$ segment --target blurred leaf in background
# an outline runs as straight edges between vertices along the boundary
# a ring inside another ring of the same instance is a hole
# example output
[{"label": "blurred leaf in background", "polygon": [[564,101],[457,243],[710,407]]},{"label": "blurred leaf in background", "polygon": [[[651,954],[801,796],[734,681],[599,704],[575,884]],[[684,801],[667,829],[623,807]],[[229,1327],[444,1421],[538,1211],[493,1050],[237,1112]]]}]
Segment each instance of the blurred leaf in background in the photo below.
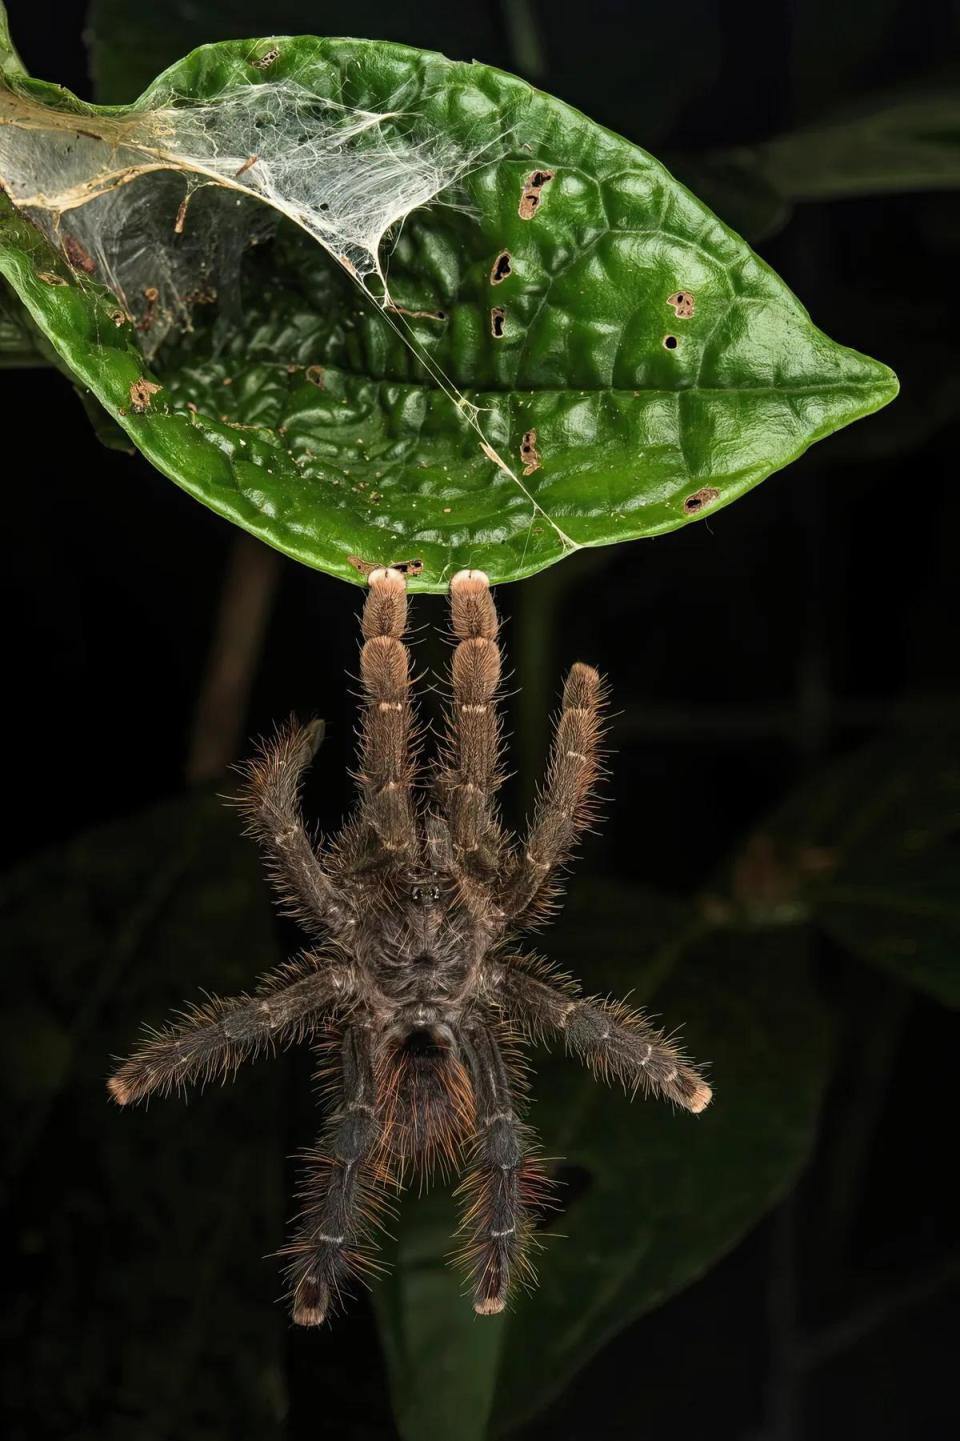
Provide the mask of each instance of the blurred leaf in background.
[{"label": "blurred leaf in background", "polygon": [[814,921],[840,945],[859,958],[878,965],[947,1005],[960,1007],[960,745],[955,737],[918,745],[916,738],[897,737],[883,740],[819,771],[785,800],[748,843],[733,870],[733,916],[756,925]]},{"label": "blurred leaf in background", "polygon": [[281,1089],[278,1067],[268,1067],[234,1091],[196,1096],[188,1108],[176,1100],[128,1114],[110,1105],[104,1084],[112,1056],[126,1051],[144,1021],[157,1022],[203,986],[230,992],[245,987],[275,960],[271,921],[252,846],[239,839],[235,818],[213,797],[197,795],[83,836],[5,878],[0,893],[0,927],[8,968],[2,1078],[14,1108],[4,1108],[4,1196],[16,1263],[28,1283],[5,1308],[2,1325],[8,1362],[14,1337],[33,1338],[29,1365],[9,1365],[5,1391],[9,1437],[68,1436],[110,1441],[216,1438],[229,1435],[277,1436],[285,1404],[285,1317],[277,1306],[275,1264],[260,1259],[278,1244],[288,1203],[283,1189]]}]

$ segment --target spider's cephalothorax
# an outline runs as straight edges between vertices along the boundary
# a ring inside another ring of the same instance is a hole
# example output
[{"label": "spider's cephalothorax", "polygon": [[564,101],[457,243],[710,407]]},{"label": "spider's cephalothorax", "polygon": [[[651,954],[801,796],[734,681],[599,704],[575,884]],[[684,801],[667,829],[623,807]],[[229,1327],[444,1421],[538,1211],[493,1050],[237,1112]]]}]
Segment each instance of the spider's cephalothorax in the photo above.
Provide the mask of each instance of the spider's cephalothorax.
[{"label": "spider's cephalothorax", "polygon": [[544,787],[527,833],[518,844],[502,830],[493,799],[500,783],[497,699],[501,670],[497,616],[485,575],[463,570],[450,583],[452,630],[451,697],[443,751],[425,786],[418,786],[403,575],[393,568],[373,571],[362,619],[359,807],[335,840],[322,850],[312,842],[301,817],[297,790],[321,735],[318,724],[284,729],[248,766],[241,803],[285,907],[316,939],[315,947],[264,980],[255,994],[207,1001],[144,1042],[110,1079],[110,1092],[121,1105],[233,1071],[243,1059],[297,1040],[314,1040],[334,1074],[335,1098],[327,1131],[307,1159],[303,1211],[286,1255],[294,1321],[311,1326],[325,1319],[350,1273],[371,1266],[371,1228],[406,1166],[465,1160],[463,1243],[477,1313],[502,1311],[513,1280],[529,1279],[534,1208],[548,1185],[533,1154],[532,1134],[520,1118],[516,1048],[525,1037],[558,1036],[597,1072],[699,1112],[710,1102],[710,1087],[663,1034],[621,1004],[581,997],[576,984],[553,975],[547,965],[514,949],[516,936],[545,920],[558,895],[558,872],[591,817],[591,795],[599,770],[603,684],[594,668],[577,663],[567,676]]}]

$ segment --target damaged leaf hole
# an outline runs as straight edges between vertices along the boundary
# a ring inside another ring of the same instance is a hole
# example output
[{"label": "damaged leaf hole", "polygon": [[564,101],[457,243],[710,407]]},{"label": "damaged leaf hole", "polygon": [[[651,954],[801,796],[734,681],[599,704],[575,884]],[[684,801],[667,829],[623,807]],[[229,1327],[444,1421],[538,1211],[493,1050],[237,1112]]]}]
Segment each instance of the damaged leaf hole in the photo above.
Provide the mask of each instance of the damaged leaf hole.
[{"label": "damaged leaf hole", "polygon": [[490,275],[490,285],[500,284],[512,274],[511,256],[509,251],[503,250],[495,259]]},{"label": "damaged leaf hole", "polygon": [[710,504],[718,498],[720,493],[718,489],[713,487],[703,487],[696,492],[686,498],[683,503],[683,510],[686,515],[693,515],[699,513],[704,507]]},{"label": "damaged leaf hole", "polygon": [[129,393],[130,397],[130,408],[136,414],[144,414],[151,408],[153,395],[162,390],[163,386],[144,377],[140,377],[130,385]]},{"label": "damaged leaf hole", "polygon": [[281,51],[279,46],[274,46],[261,56],[250,60],[251,66],[259,70],[264,70],[272,66],[281,55]]},{"label": "damaged leaf hole", "polygon": [[[408,560],[389,562],[387,568],[398,571],[406,577],[417,577],[424,571],[424,562],[418,558]],[[375,570],[383,568],[383,561],[369,562],[355,555],[349,555],[346,562],[354,567],[363,577],[367,577]]]},{"label": "damaged leaf hole", "polygon": [[523,436],[520,448],[520,455],[524,466],[523,471],[523,476],[529,476],[541,467],[541,459],[537,447],[537,429],[530,429]]},{"label": "damaged leaf hole", "polygon": [[670,351],[676,350],[679,346],[679,338],[671,334],[664,336],[662,343],[664,348]]},{"label": "damaged leaf hole", "polygon": [[500,306],[492,308],[490,314],[490,321],[491,333],[495,339],[499,339],[503,337],[505,331],[506,313],[505,307]]},{"label": "damaged leaf hole", "polygon": [[523,220],[532,220],[538,211],[543,198],[543,190],[554,177],[554,172],[546,169],[536,169],[530,173],[524,184],[518,209],[519,217]]},{"label": "damaged leaf hole", "polygon": [[693,317],[695,310],[695,298],[691,292],[682,290],[675,292],[667,298],[666,304],[673,308],[676,318],[683,319],[688,319]]}]

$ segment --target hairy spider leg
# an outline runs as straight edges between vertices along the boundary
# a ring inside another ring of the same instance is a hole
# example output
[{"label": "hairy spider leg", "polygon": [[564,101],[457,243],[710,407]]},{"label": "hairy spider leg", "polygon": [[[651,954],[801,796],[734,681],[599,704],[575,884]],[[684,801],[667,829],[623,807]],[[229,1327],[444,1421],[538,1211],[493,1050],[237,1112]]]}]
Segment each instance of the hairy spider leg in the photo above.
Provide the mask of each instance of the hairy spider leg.
[{"label": "hairy spider leg", "polygon": [[469,874],[489,876],[498,864],[503,839],[493,800],[503,778],[500,770],[501,730],[496,703],[501,677],[501,652],[497,641],[499,622],[486,575],[480,571],[462,570],[450,581],[451,631],[457,642],[451,659],[450,674],[452,696],[446,726],[441,765],[437,775],[436,788],[447,817],[455,861]]},{"label": "hairy spider leg", "polygon": [[514,1281],[532,1285],[537,1277],[529,1255],[535,1240],[531,1206],[548,1198],[549,1182],[530,1152],[532,1134],[516,1113],[512,1086],[500,1048],[490,1027],[475,1024],[464,1037],[464,1051],[471,1070],[476,1104],[476,1131],[471,1143],[471,1167],[457,1193],[468,1201],[459,1232],[465,1239],[460,1258],[467,1270],[472,1289],[474,1310],[482,1316],[502,1312]]},{"label": "hairy spider leg", "polygon": [[214,996],[187,1010],[181,1017],[148,1036],[107,1082],[110,1094],[121,1106],[137,1102],[154,1092],[185,1091],[188,1085],[231,1076],[243,1061],[304,1039],[327,1019],[331,1007],[352,997],[352,979],[347,969],[307,954],[297,961],[266,976],[260,993],[224,999]]},{"label": "hairy spider leg", "polygon": [[240,769],[247,782],[237,803],[247,822],[247,832],[256,839],[265,854],[267,873],[285,911],[315,935],[343,925],[349,913],[329,874],[323,869],[301,815],[299,794],[302,777],[323,739],[323,723],[315,720],[303,728],[293,721],[280,728],[271,740],[263,742],[254,758]]},{"label": "hairy spider leg", "polygon": [[504,964],[499,992],[507,1017],[534,1037],[562,1035],[568,1052],[578,1055],[603,1081],[618,1081],[635,1093],[639,1088],[698,1114],[712,1099],[711,1088],[671,1041],[640,1014],[622,1003],[582,998],[569,988],[560,988],[522,968],[530,963],[521,957]]},{"label": "hairy spider leg", "polygon": [[371,573],[361,622],[363,639],[360,660],[363,706],[360,727],[360,763],[358,777],[362,799],[359,820],[365,834],[360,843],[366,851],[372,846],[371,863],[388,859],[398,865],[414,860],[418,848],[415,810],[411,790],[416,774],[412,755],[413,715],[410,697],[410,654],[402,639],[407,625],[407,601],[404,576],[394,568],[381,568]]},{"label": "hairy spider leg", "polygon": [[341,1049],[340,1103],[316,1148],[306,1155],[306,1168],[300,1193],[305,1201],[298,1229],[281,1254],[289,1258],[287,1276],[294,1324],[313,1326],[321,1324],[341,1299],[344,1285],[351,1277],[380,1269],[373,1257],[370,1234],[387,1201],[371,1161],[383,1135],[374,1074],[375,1041],[369,1026],[349,1025],[344,1032]]},{"label": "hairy spider leg", "polygon": [[560,888],[555,871],[569,859],[577,840],[594,818],[594,787],[601,772],[600,749],[603,736],[602,710],[605,699],[605,685],[597,669],[579,662],[572,667],[564,684],[561,709],[556,725],[545,782],[530,827],[497,898],[510,925],[533,926],[542,923],[550,913]]}]

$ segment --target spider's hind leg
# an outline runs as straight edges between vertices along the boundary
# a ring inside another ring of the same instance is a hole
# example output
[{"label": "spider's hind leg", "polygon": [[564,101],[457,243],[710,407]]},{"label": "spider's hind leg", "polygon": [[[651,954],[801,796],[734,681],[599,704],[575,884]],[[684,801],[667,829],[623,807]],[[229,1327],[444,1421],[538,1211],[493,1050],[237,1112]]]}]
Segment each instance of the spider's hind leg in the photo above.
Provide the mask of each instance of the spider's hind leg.
[{"label": "spider's hind leg", "polygon": [[532,1284],[537,1278],[529,1253],[534,1243],[533,1205],[548,1201],[550,1182],[530,1152],[530,1130],[517,1115],[510,1081],[498,1041],[487,1026],[475,1026],[463,1040],[473,1079],[476,1108],[476,1130],[472,1146],[472,1166],[458,1193],[470,1201],[459,1232],[466,1237],[461,1259],[466,1265],[472,1286],[474,1310],[481,1315],[496,1314],[503,1310],[513,1283]]},{"label": "spider's hind leg", "polygon": [[376,1183],[371,1158],[380,1141],[382,1129],[375,1087],[372,1037],[367,1027],[349,1026],[344,1035],[341,1052],[341,1101],[324,1138],[315,1150],[307,1153],[307,1168],[301,1193],[306,1202],[296,1234],[281,1254],[288,1258],[287,1272],[294,1324],[309,1326],[321,1324],[339,1302],[345,1284],[352,1276],[379,1268],[373,1257],[370,1233],[387,1201]]}]

